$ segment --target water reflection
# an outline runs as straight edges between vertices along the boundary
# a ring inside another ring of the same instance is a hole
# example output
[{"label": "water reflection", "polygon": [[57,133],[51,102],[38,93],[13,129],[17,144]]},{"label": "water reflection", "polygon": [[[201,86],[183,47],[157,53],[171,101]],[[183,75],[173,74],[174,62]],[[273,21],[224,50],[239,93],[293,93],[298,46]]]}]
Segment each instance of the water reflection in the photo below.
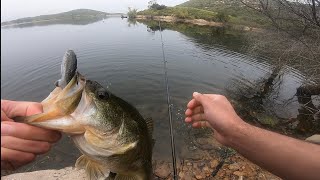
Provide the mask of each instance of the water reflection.
[{"label": "water reflection", "polygon": [[201,48],[206,48],[206,46],[203,46],[204,44],[209,45],[208,49],[214,45],[220,45],[225,46],[235,51],[242,52],[242,48],[246,45],[247,42],[246,37],[242,31],[232,29],[232,27],[228,27],[224,26],[220,27],[210,26],[200,26],[191,24],[181,23],[173,23],[161,22],[159,27],[159,22],[155,21],[138,20],[138,22],[145,24],[149,30],[154,31],[159,31],[161,25],[161,30],[170,30],[179,32],[191,38],[196,44],[200,44]]}]

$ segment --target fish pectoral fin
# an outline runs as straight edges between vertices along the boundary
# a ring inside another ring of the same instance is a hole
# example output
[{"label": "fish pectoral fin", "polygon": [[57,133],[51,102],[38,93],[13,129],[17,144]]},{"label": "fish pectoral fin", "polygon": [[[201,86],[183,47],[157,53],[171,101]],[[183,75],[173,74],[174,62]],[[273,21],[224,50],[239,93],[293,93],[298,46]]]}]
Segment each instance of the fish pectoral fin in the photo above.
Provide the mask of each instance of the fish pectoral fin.
[{"label": "fish pectoral fin", "polygon": [[143,179],[137,176],[127,175],[117,174],[114,180],[143,180]]},{"label": "fish pectoral fin", "polygon": [[77,169],[78,168],[85,169],[87,175],[87,179],[92,180],[103,180],[109,177],[110,170],[99,163],[95,161],[84,155],[81,155],[77,160],[75,165]]},{"label": "fish pectoral fin", "polygon": [[115,154],[123,154],[133,149],[137,146],[138,142],[139,141],[134,141],[136,142],[133,142],[123,146],[115,148],[114,149]]}]

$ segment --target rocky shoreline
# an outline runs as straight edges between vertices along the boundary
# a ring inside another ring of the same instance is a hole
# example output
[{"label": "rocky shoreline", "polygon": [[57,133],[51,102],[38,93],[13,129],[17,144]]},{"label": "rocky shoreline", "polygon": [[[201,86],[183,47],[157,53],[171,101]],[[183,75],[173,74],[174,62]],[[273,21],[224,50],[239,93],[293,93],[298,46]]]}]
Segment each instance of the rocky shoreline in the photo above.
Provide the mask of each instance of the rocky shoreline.
[{"label": "rocky shoreline", "polygon": [[141,15],[137,15],[135,18],[135,19],[140,20],[152,20],[159,21],[170,22],[174,22],[189,23],[198,25],[203,26],[217,26],[222,27],[224,24],[220,22],[209,21],[202,19],[183,19],[172,16],[153,16]]},{"label": "rocky shoreline", "polygon": [[[158,16],[142,15],[138,15],[134,18],[137,20],[151,20],[164,22],[173,23],[187,23],[201,26],[205,26],[222,27],[226,25],[226,24],[221,22],[209,21],[202,19],[183,19],[172,16]],[[263,30],[259,28],[250,27],[246,26],[234,25],[232,26],[237,26],[238,29],[242,29],[244,31],[251,31],[260,32]]]},{"label": "rocky shoreline", "polygon": [[[280,180],[280,178],[262,169],[239,155],[235,155],[224,160],[224,163],[221,164],[221,161],[217,159],[211,159],[207,158],[202,160],[185,160],[179,164],[178,172],[178,176],[181,180],[220,179],[253,179]],[[68,167],[58,170],[43,170],[31,172],[19,173],[13,174],[6,176],[1,177],[1,180],[32,180],[36,179],[57,180],[85,180],[86,178],[85,171],[77,169],[73,167]],[[172,167],[171,163],[163,162],[154,162],[154,179],[161,180],[173,180],[172,173]],[[223,165],[220,167],[218,166]]]},{"label": "rocky shoreline", "polygon": [[[243,179],[257,179],[276,180],[280,180],[280,178],[263,169],[246,159],[233,150],[225,147],[220,144],[211,136],[194,139],[196,140],[192,142],[192,147],[187,146],[182,148],[178,155],[177,168],[177,175],[180,180],[197,180],[204,179],[208,180],[215,179],[237,179],[235,180]],[[30,172],[16,173],[1,177],[2,180],[32,180],[36,179],[57,180],[72,180],[77,179],[82,180],[86,179],[85,171],[77,169],[73,167],[68,167],[58,170],[53,169],[47,170],[42,170]],[[159,160],[153,160],[153,171],[154,179],[159,180],[173,180],[172,162],[170,162]]]}]

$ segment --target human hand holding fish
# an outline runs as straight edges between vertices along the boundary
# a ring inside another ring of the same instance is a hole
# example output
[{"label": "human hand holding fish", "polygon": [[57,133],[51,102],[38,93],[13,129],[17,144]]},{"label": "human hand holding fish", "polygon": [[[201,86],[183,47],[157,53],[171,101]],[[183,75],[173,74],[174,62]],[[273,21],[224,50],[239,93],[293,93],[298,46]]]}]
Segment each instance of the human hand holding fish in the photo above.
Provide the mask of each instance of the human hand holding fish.
[{"label": "human hand holding fish", "polygon": [[24,165],[29,163],[34,160],[37,155],[45,153],[49,151],[51,147],[51,143],[55,143],[60,139],[61,135],[59,132],[51,130],[44,129],[26,124],[18,123],[13,121],[13,118],[17,116],[27,116],[35,114],[42,113],[42,106],[40,103],[32,102],[15,101],[1,100],[1,170],[14,170]]},{"label": "human hand holding fish", "polygon": [[87,79],[77,71],[77,61],[75,53],[70,49],[64,56],[61,67],[61,79],[55,83],[56,87],[41,103],[43,112],[34,114],[21,114],[13,119],[23,125],[28,124],[34,126],[63,132],[70,136],[83,155],[79,157],[76,163],[76,167],[85,169],[88,179],[93,180],[109,178],[115,178],[119,180],[129,179],[134,180],[144,180],[151,179],[152,173],[152,150],[153,146],[152,131],[153,128],[151,119],[144,119],[138,111],[130,104],[113,94],[97,82]]}]

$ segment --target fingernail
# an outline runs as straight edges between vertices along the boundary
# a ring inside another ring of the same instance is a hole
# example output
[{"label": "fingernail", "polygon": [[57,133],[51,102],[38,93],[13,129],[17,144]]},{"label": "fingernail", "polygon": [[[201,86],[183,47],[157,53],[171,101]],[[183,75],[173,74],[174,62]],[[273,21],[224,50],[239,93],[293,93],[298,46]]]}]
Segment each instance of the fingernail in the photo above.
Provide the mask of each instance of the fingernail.
[{"label": "fingernail", "polygon": [[9,124],[5,123],[1,123],[1,135],[10,135],[11,134],[13,130],[13,126]]},{"label": "fingernail", "polygon": [[197,96],[201,94],[197,92],[195,92],[194,91],[193,96]]}]

